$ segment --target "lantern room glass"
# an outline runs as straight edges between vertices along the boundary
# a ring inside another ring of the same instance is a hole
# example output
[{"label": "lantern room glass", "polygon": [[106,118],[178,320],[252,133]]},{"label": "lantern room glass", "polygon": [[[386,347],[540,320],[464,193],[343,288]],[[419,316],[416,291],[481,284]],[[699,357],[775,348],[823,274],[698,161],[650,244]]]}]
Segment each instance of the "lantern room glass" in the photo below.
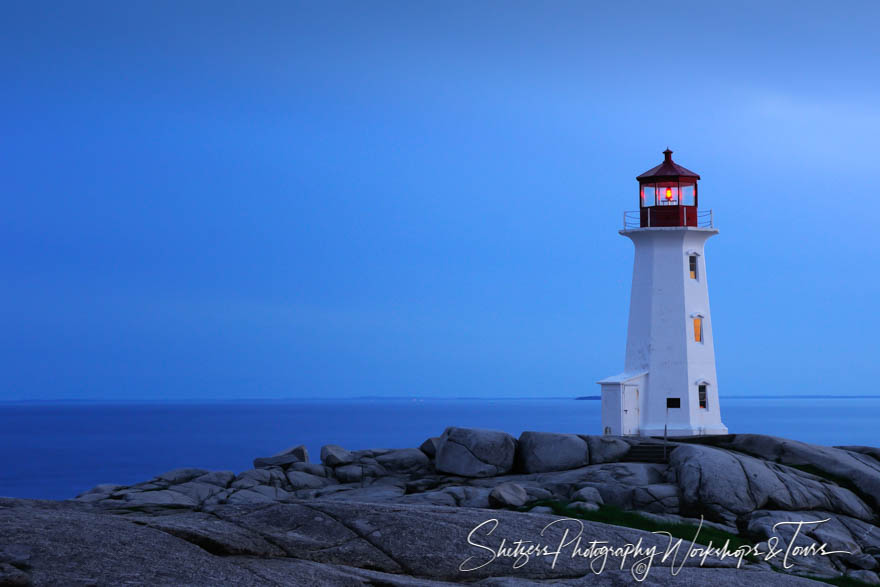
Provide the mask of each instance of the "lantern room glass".
[{"label": "lantern room glass", "polygon": [[679,187],[678,182],[666,182],[657,184],[657,201],[656,205],[661,206],[675,206],[679,204]]},{"label": "lantern room glass", "polygon": [[667,206],[696,206],[696,182],[692,181],[674,181],[672,182],[663,182],[647,184],[641,184],[640,189],[640,203],[641,207]]},{"label": "lantern room glass", "polygon": [[646,184],[642,185],[641,194],[641,206],[646,207],[655,206],[655,197],[656,189],[653,184]]},{"label": "lantern room glass", "polygon": [[681,204],[685,206],[696,206],[696,184],[691,182],[686,183],[681,181],[680,186],[680,190]]}]

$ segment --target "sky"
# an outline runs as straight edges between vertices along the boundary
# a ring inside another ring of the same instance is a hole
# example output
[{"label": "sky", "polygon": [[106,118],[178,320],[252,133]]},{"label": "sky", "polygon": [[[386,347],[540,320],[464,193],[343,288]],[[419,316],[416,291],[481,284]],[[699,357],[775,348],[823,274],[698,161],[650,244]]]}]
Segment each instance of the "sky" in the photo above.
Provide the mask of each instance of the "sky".
[{"label": "sky", "polygon": [[638,208],[637,175],[658,164],[667,145],[677,162],[701,174],[700,209],[712,209],[719,235],[707,242],[706,255],[720,395],[879,393],[870,386],[880,351],[880,248],[878,178],[880,167],[880,52],[875,28],[880,12],[877,2],[796,2],[693,3],[601,2],[154,2],[3,2],[0,24],[0,329],[0,399],[203,399],[380,396],[481,397],[554,397],[598,394],[597,380],[622,371],[633,254],[631,241],[619,235],[623,211]]}]

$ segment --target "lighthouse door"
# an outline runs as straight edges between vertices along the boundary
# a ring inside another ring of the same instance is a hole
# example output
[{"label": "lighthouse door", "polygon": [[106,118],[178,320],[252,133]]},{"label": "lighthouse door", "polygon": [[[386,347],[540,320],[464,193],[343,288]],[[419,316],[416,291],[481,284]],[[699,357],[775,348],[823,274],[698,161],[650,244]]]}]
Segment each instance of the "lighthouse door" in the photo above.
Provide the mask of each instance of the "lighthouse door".
[{"label": "lighthouse door", "polygon": [[631,385],[623,385],[622,418],[622,435],[634,435],[639,433],[639,390],[637,386]]}]

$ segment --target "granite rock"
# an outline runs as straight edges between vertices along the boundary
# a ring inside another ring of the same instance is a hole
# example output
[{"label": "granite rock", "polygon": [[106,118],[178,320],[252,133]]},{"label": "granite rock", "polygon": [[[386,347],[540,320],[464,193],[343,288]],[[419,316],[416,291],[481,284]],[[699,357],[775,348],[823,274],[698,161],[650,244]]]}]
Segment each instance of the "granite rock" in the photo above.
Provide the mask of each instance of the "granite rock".
[{"label": "granite rock", "polygon": [[787,510],[825,510],[865,520],[873,519],[874,515],[870,508],[857,496],[847,489],[800,470],[739,453],[706,446],[684,445],[677,448],[670,456],[670,464],[675,474],[681,492],[683,504],[693,510],[727,522],[735,521],[737,517],[756,510],[769,508]]},{"label": "granite rock", "polygon": [[430,462],[425,453],[419,449],[411,448],[405,449],[395,450],[376,457],[376,462],[387,471],[391,473],[405,473],[414,472],[426,468]]},{"label": "granite rock", "polygon": [[517,508],[526,504],[529,498],[527,493],[523,487],[512,482],[503,483],[493,488],[489,494],[488,499],[490,507],[503,508]]},{"label": "granite rock", "polygon": [[431,459],[435,458],[440,437],[430,437],[421,444],[419,448]]},{"label": "granite rock", "polygon": [[580,435],[587,443],[589,448],[590,464],[599,464],[619,461],[625,455],[629,452],[631,445],[620,437],[604,435],[600,436],[593,435],[589,436]]},{"label": "granite rock", "polygon": [[876,509],[880,509],[880,462],[876,457],[880,450],[867,447],[851,447],[852,450],[815,445],[794,440],[755,434],[737,434],[721,436],[710,440],[715,446],[731,451],[741,452],[764,460],[791,466],[810,468],[831,481],[844,480],[856,490],[863,499]]},{"label": "granite rock", "polygon": [[513,468],[516,446],[516,441],[508,434],[500,431],[479,429],[451,427],[446,429],[438,444],[435,467],[439,471],[469,477],[487,477],[505,474]]},{"label": "granite rock", "polygon": [[[745,435],[676,439],[669,463],[619,462],[635,439],[621,437],[524,433],[518,442],[503,432],[451,427],[419,449],[380,449],[348,451],[331,444],[322,449],[322,464],[309,464],[305,452],[284,451],[298,460],[241,472],[176,469],[132,486],[100,485],[66,503],[11,501],[7,509],[29,512],[33,521],[45,516],[72,519],[82,516],[122,517],[130,522],[178,538],[234,565],[216,576],[234,581],[243,568],[254,585],[298,571],[322,584],[430,585],[465,580],[476,585],[577,584],[585,575],[565,571],[534,575],[506,568],[492,575],[457,576],[437,558],[433,567],[401,551],[407,547],[429,551],[424,541],[437,528],[440,539],[452,532],[466,548],[467,525],[494,519],[517,530],[527,530],[525,517],[547,512],[546,520],[560,519],[549,507],[536,507],[529,514],[488,508],[519,508],[539,500],[557,501],[588,517],[603,504],[637,512],[647,519],[660,524],[701,524],[746,537],[767,540],[777,522],[828,519],[802,534],[803,545],[825,544],[848,552],[800,561],[797,571],[827,578],[846,577],[869,581],[875,576],[880,558],[880,532],[875,514],[874,474],[880,462],[872,447],[819,447],[772,437]],[[655,573],[645,585],[728,585],[805,583],[783,574],[767,575],[768,563],[732,571],[726,562],[716,561],[704,569],[684,567],[672,584]],[[0,584],[49,582],[37,567],[46,567],[44,552],[30,568],[38,538],[20,544],[6,537],[5,507],[0,499]],[[114,583],[128,567],[109,556],[107,575],[94,575],[96,583]],[[623,538],[623,528],[590,524],[584,532]],[[626,576],[609,572],[590,581],[597,584],[625,584]],[[200,584],[186,579],[186,563],[164,583]],[[169,561],[161,543],[155,561]],[[3,553],[29,552],[27,561]],[[63,584],[68,571],[53,566]],[[158,582],[148,572],[135,581]],[[499,530],[497,536],[518,537]]]},{"label": "granite rock", "polygon": [[526,431],[520,435],[517,445],[517,455],[520,471],[527,473],[538,473],[574,469],[589,464],[590,460],[588,445],[582,438],[574,434],[562,434]]},{"label": "granite rock", "polygon": [[323,446],[321,450],[321,460],[326,466],[335,467],[349,464],[355,461],[355,455],[340,446],[331,444]]},{"label": "granite rock", "polygon": [[309,463],[308,451],[304,445],[299,445],[287,449],[276,454],[270,457],[259,457],[253,460],[254,469],[274,467],[281,467],[286,468],[295,463]]},{"label": "granite rock", "polygon": [[585,486],[574,493],[571,497],[572,501],[579,502],[586,502],[598,504],[604,504],[604,500],[598,490],[592,486]]}]

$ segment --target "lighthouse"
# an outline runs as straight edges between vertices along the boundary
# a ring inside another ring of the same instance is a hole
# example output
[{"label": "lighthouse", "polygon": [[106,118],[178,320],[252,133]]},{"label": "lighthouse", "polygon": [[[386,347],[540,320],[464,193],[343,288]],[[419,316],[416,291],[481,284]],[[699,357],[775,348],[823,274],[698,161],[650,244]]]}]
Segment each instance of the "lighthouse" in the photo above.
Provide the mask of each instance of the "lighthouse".
[{"label": "lighthouse", "polygon": [[668,147],[662,163],[637,177],[639,185],[639,211],[624,213],[621,234],[632,241],[635,249],[624,370],[618,375],[601,380],[603,434],[653,436],[686,436],[728,433],[721,419],[715,363],[712,323],[709,304],[705,242],[719,231],[714,228],[711,210],[699,210],[698,174],[675,163]]}]

